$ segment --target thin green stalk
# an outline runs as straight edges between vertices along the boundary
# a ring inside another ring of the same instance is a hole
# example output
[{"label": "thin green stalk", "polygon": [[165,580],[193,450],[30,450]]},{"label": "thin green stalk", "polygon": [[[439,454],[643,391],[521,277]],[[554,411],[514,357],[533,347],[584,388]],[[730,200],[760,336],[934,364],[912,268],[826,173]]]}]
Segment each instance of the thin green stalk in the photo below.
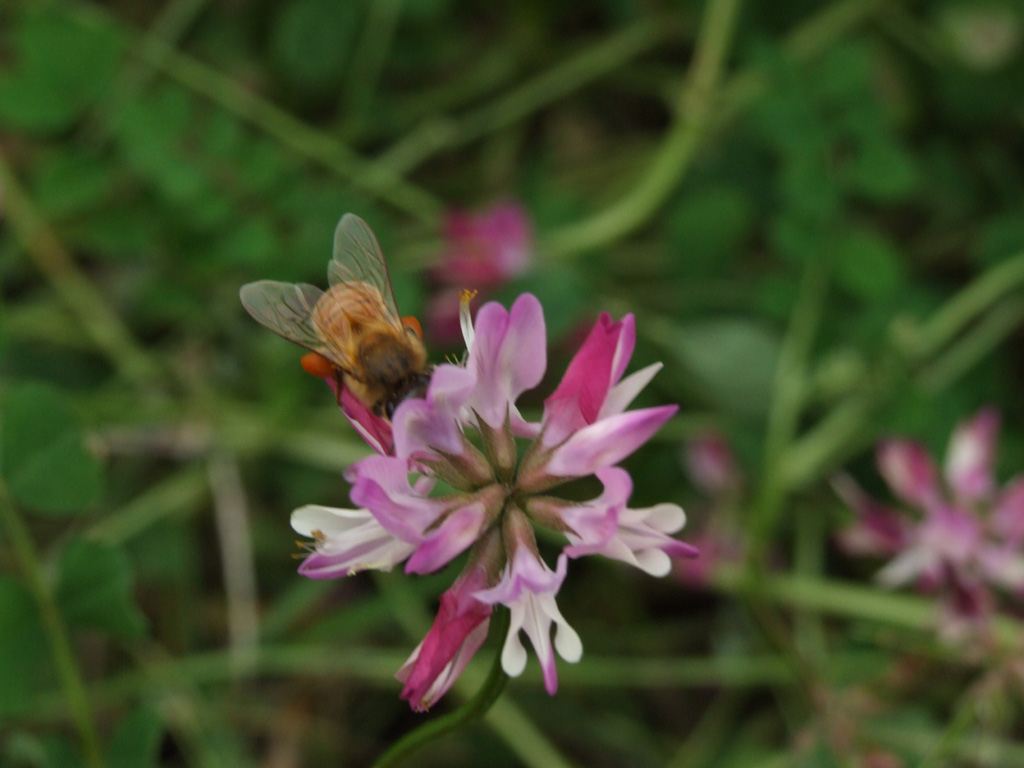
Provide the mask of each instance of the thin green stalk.
[{"label": "thin green stalk", "polygon": [[76,316],[84,332],[112,361],[123,377],[141,387],[146,387],[163,375],[160,369],[136,341],[127,327],[91,282],[82,274],[72,257],[36,208],[5,157],[0,153],[0,183],[4,196],[4,215],[16,237],[35,265],[44,275],[60,298]]},{"label": "thin green stalk", "polygon": [[190,465],[181,468],[173,474],[148,488],[121,508],[106,515],[87,529],[86,535],[120,545],[141,533],[156,523],[172,515],[197,508],[199,504],[209,493],[209,483],[203,467]]},{"label": "thin green stalk", "polygon": [[374,0],[370,4],[363,34],[352,57],[347,75],[346,114],[359,126],[367,114],[385,64],[390,53],[395,31],[402,9],[402,0]]},{"label": "thin green stalk", "polygon": [[551,69],[502,95],[493,101],[457,117],[433,117],[424,121],[380,156],[375,166],[387,174],[404,174],[415,168],[436,152],[462,145],[512,124],[619,67],[658,44],[667,36],[671,27],[645,19],[572,56]]},{"label": "thin green stalk", "polygon": [[935,741],[932,747],[923,757],[917,768],[941,768],[953,756],[954,748],[974,721],[976,716],[976,703],[970,693],[966,693],[962,700],[940,736]]},{"label": "thin green stalk", "polygon": [[977,364],[1024,324],[1024,300],[1009,300],[997,306],[953,344],[918,376],[921,386],[931,391],[940,391],[948,387]]},{"label": "thin green stalk", "polygon": [[[716,588],[729,594],[750,596],[799,609],[807,609],[849,619],[863,619],[883,624],[926,632],[936,630],[938,618],[937,605],[934,600],[835,580],[811,579],[790,575],[772,575],[760,574],[753,577],[742,569],[733,567],[721,567],[714,574],[712,580]],[[1002,647],[1009,649],[1019,647],[1021,631],[1018,621],[1005,617],[996,617],[992,622],[993,636]]]},{"label": "thin green stalk", "polygon": [[[134,68],[123,73],[110,90],[109,95],[101,100],[92,110],[88,124],[83,128],[83,133],[92,140],[107,138],[111,133],[112,121],[111,116],[117,114],[119,105],[133,101],[151,82],[157,70],[154,66]],[[151,25],[148,34],[155,38],[164,40],[171,46],[175,46],[204,10],[209,0],[170,0],[162,9]]]},{"label": "thin green stalk", "polygon": [[104,768],[105,762],[102,755],[100,739],[91,712],[91,708],[84,680],[78,667],[67,631],[52,592],[46,580],[40,558],[28,529],[15,508],[5,486],[0,482],[0,506],[12,545],[40,614],[60,682],[82,745],[84,755],[88,768]]},{"label": "thin green stalk", "polygon": [[[483,716],[500,696],[508,680],[508,676],[503,670],[501,664],[501,644],[500,642],[489,674],[478,692],[455,711],[438,719],[427,722],[406,735],[388,749],[374,764],[375,768],[387,768],[398,764],[409,755],[429,742],[465,725],[473,720]],[[492,616],[490,633],[502,641],[509,625],[509,610],[499,607]]]},{"label": "thin green stalk", "polygon": [[948,343],[971,322],[1002,297],[1024,284],[1024,252],[989,269],[952,297],[924,324],[911,336],[909,351],[916,359],[927,359]]},{"label": "thin green stalk", "polygon": [[[995,308],[954,345],[953,340],[997,302],[1024,282],[1024,254],[1020,254],[985,272],[949,299],[916,330],[903,331],[894,343],[898,350],[888,350],[881,358],[872,377],[873,385],[870,389],[841,402],[789,446],[780,462],[781,484],[790,489],[796,489],[818,478],[831,467],[859,451],[873,436],[872,417],[901,382],[910,381],[912,365],[920,366],[935,358],[917,377],[918,384],[933,390],[950,383],[977,363],[1020,324],[1020,301],[1011,300]],[[946,345],[951,345],[942,356],[936,357]]]},{"label": "thin green stalk", "polygon": [[805,268],[797,305],[793,312],[777,365],[772,403],[769,411],[760,484],[754,504],[751,535],[750,562],[755,562],[761,555],[776,525],[789,488],[781,471],[786,452],[796,436],[807,388],[807,363],[816,331],[820,322],[827,290],[827,271],[825,262],[822,258],[809,260]]},{"label": "thin green stalk", "polygon": [[656,211],[678,185],[689,166],[703,137],[713,111],[719,84],[729,50],[739,10],[739,0],[709,0],[697,39],[694,57],[685,85],[676,105],[676,119],[664,141],[655,153],[645,173],[623,198],[592,217],[554,232],[545,244],[545,251],[553,256],[562,256],[595,248],[623,237],[639,227]]}]

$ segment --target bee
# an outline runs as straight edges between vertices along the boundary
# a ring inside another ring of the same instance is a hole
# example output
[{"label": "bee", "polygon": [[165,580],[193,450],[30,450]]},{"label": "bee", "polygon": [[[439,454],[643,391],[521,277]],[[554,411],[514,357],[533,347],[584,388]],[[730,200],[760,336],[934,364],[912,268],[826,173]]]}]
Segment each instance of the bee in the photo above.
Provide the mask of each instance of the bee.
[{"label": "bee", "polygon": [[251,316],[273,332],[311,351],[302,358],[303,369],[315,376],[333,377],[339,386],[339,398],[342,385],[378,416],[390,419],[398,405],[409,397],[424,397],[431,374],[418,320],[399,316],[387,268],[377,239],[365,221],[350,213],[343,216],[335,230],[333,259],[328,264],[328,291],[309,285],[263,280],[243,285],[239,298]]}]

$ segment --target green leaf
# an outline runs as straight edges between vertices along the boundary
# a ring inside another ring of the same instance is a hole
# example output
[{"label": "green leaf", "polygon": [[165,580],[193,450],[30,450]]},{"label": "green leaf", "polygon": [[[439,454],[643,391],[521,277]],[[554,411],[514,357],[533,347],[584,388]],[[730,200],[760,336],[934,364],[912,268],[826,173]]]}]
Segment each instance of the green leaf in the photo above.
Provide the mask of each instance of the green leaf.
[{"label": "green leaf", "polygon": [[21,711],[38,694],[51,688],[53,677],[49,663],[49,644],[42,626],[36,605],[29,591],[13,578],[0,576],[0,682],[0,714],[11,714]]},{"label": "green leaf", "polygon": [[978,262],[987,266],[998,264],[1003,260],[1024,252],[1024,220],[1019,212],[1012,210],[995,215],[984,223],[973,248],[973,253]]},{"label": "green leaf", "polygon": [[889,297],[905,283],[905,270],[899,253],[891,243],[878,233],[865,229],[857,229],[849,232],[836,243],[835,261],[837,281],[853,295],[868,300]]},{"label": "green leaf", "polygon": [[164,730],[162,719],[154,708],[147,706],[141,706],[128,714],[119,722],[111,735],[107,755],[107,768],[154,768],[158,765],[159,749]]},{"label": "green leaf", "polygon": [[917,163],[912,155],[894,141],[884,137],[873,137],[863,140],[845,170],[845,181],[854,191],[879,202],[891,202],[901,200],[914,191],[918,184],[919,172]]},{"label": "green leaf", "polygon": [[709,401],[743,416],[761,416],[768,412],[781,344],[778,334],[770,328],[744,318],[732,317],[681,325],[654,326],[650,330],[653,337],[661,344],[687,369],[697,388]]},{"label": "green leaf", "polygon": [[4,401],[0,426],[0,473],[7,483],[11,493],[18,501],[39,512],[59,515],[80,512],[99,498],[104,483],[99,462],[86,449],[78,420],[63,396],[51,386],[42,384],[24,384],[13,390]]},{"label": "green leaf", "polygon": [[44,133],[58,132],[69,127],[97,97],[107,89],[116,73],[123,45],[122,38],[112,26],[86,23],[49,9],[32,9],[24,11],[17,21],[13,34],[15,53],[15,69],[0,82],[0,120],[14,127]]},{"label": "green leaf", "polygon": [[60,559],[56,599],[68,623],[87,628],[103,630],[123,639],[139,638],[145,631],[146,619],[133,601],[133,575],[129,564],[123,553],[112,545],[75,538],[65,548]]},{"label": "green leaf", "polygon": [[81,151],[71,147],[65,147],[39,163],[34,175],[34,186],[35,198],[44,213],[52,217],[60,217],[100,203],[107,198],[114,188],[112,169],[93,154]]},{"label": "green leaf", "polygon": [[315,89],[322,89],[337,81],[342,74],[356,30],[357,4],[346,0],[293,0],[281,9],[275,20],[271,42],[271,56],[282,75],[293,83]]},{"label": "green leaf", "polygon": [[753,206],[745,193],[733,187],[722,186],[685,195],[671,214],[668,223],[668,230],[680,263],[688,276],[721,274],[727,266],[735,260],[743,243],[752,231],[754,220]]}]

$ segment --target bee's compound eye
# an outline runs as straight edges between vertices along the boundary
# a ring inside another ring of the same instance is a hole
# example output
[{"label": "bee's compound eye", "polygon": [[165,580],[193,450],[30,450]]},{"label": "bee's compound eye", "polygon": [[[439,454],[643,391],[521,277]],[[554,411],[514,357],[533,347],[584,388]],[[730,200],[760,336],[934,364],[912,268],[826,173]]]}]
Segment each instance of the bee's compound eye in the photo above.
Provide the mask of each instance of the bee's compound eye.
[{"label": "bee's compound eye", "polygon": [[394,399],[389,399],[384,403],[384,408],[385,414],[388,420],[392,418],[398,404]]}]

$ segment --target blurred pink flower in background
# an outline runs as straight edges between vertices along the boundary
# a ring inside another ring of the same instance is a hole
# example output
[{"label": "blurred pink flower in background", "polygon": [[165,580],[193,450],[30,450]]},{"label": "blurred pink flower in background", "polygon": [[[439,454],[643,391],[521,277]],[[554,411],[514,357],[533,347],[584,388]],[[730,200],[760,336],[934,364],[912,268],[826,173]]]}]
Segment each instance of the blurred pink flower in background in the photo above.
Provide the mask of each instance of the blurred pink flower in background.
[{"label": "blurred pink flower in background", "polygon": [[428,303],[425,316],[429,337],[437,343],[453,343],[459,339],[460,290],[467,289],[478,291],[482,299],[486,299],[494,290],[529,268],[533,259],[534,237],[529,215],[524,207],[517,202],[505,200],[479,212],[453,210],[446,215],[444,227],[444,249],[430,276],[437,288]]},{"label": "blurred pink flower in background", "polygon": [[990,407],[957,426],[950,440],[941,482],[938,468],[922,444],[906,439],[889,439],[879,444],[876,455],[879,471],[892,492],[906,507],[889,506],[870,497],[846,474],[834,479],[834,489],[859,518],[839,536],[840,545],[852,554],[892,558],[878,573],[879,582],[891,587],[914,583],[920,590],[938,595],[941,602],[940,633],[951,640],[961,637],[972,630],[983,630],[998,604],[998,592],[1008,592],[1019,600],[1024,594],[1024,477],[1017,477],[1000,490],[992,472],[1001,416]]},{"label": "blurred pink flower in background", "polygon": [[[402,695],[416,711],[428,709],[447,691],[484,640],[494,605],[505,605],[511,614],[501,660],[507,675],[521,674],[528,657],[519,635],[525,632],[540,662],[547,692],[557,691],[555,652],[568,662],[580,660],[582,642],[558,609],[556,599],[570,560],[592,553],[623,561],[656,576],[670,573],[672,558],[696,556],[695,548],[672,537],[686,523],[682,508],[668,503],[640,509],[628,508],[633,486],[629,473],[616,464],[639,448],[679,409],[674,405],[628,410],[631,403],[661,367],[658,363],[625,376],[635,343],[635,322],[631,314],[616,322],[603,313],[546,403],[540,422],[526,422],[515,404],[520,394],[540,384],[546,369],[546,331],[541,303],[529,293],[519,297],[509,310],[493,302],[481,307],[474,324],[469,321],[468,293],[462,301],[462,325],[468,351],[464,363],[437,365],[424,398],[410,398],[398,406],[385,434],[358,409],[346,413],[377,453],[353,464],[346,473],[356,510],[308,506],[293,512],[292,527],[314,540],[299,572],[312,578],[335,578],[367,568],[389,569],[404,560],[406,573],[434,573],[468,550],[468,564],[443,597],[434,625],[397,675],[404,684]],[[604,493],[588,502],[563,499],[555,495],[563,482],[593,475],[604,485]],[[542,558],[534,533],[534,525],[562,534],[567,541],[553,571]],[[517,439],[528,446],[520,458]],[[341,401],[344,410],[360,405]]]},{"label": "blurred pink flower in background", "polygon": [[675,576],[688,586],[699,589],[706,588],[714,571],[719,565],[740,563],[744,554],[744,546],[736,509],[743,486],[744,478],[731,446],[726,438],[717,431],[708,431],[686,442],[682,457],[682,464],[694,486],[706,496],[708,502],[700,515],[702,523],[691,537],[700,554],[698,558],[675,561]]}]

